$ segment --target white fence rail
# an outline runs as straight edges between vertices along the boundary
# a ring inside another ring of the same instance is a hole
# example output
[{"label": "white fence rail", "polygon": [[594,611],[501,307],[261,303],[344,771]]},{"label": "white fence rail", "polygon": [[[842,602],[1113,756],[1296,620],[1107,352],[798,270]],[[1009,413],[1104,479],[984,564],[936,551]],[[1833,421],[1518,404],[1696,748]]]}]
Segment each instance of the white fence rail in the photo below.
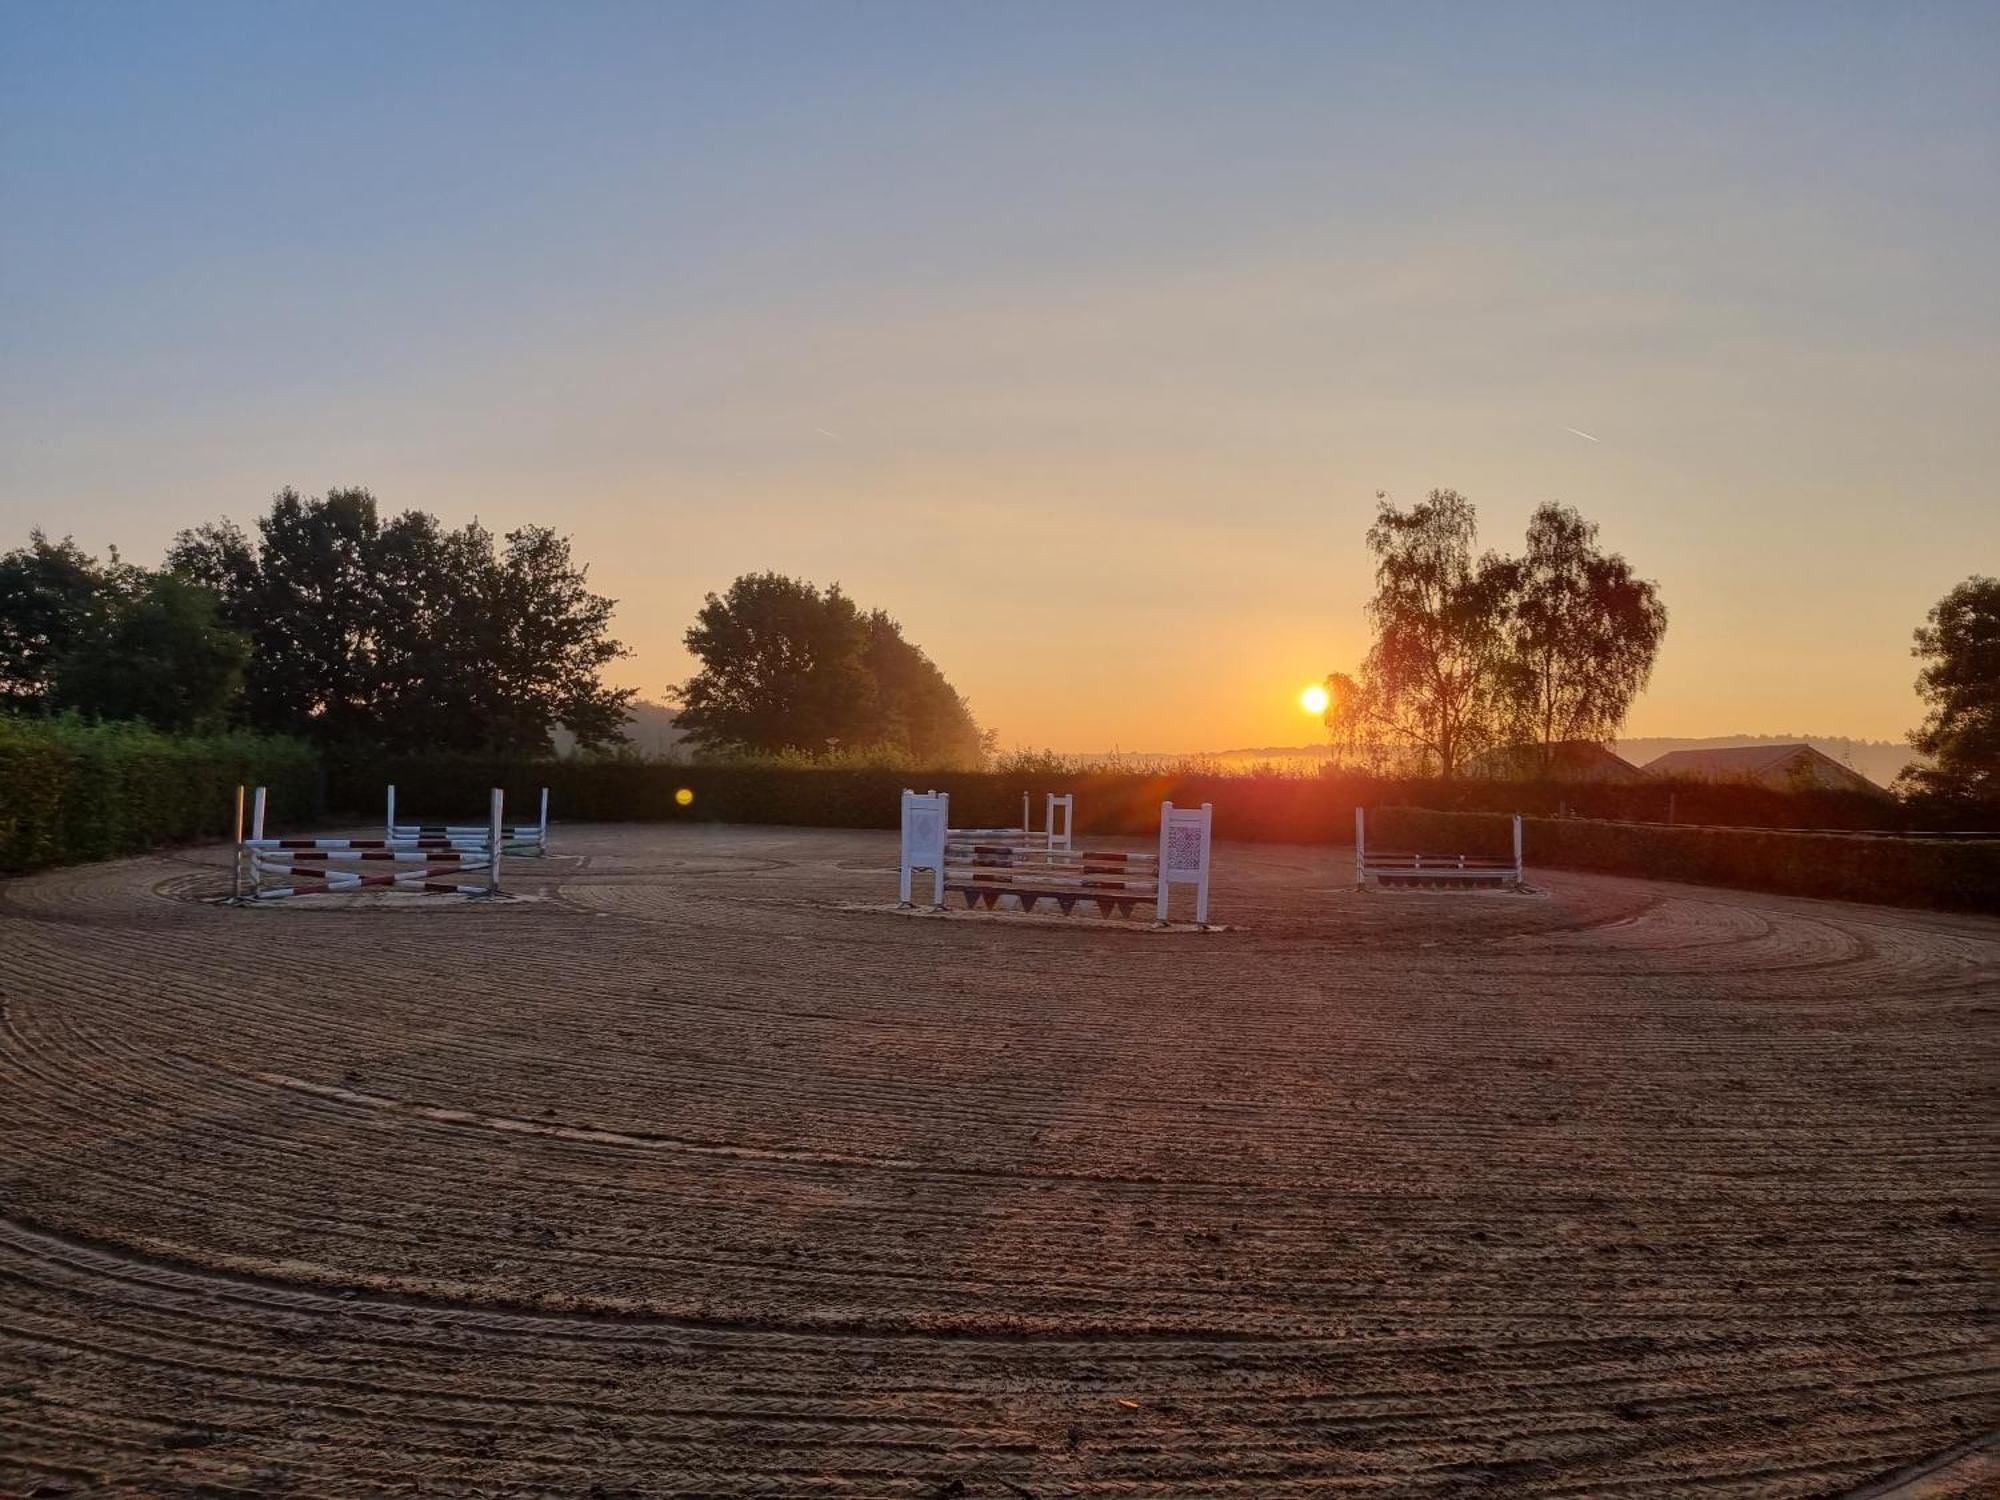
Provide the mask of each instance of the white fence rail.
[{"label": "white fence rail", "polygon": [[1364,887],[1395,888],[1494,888],[1517,889],[1523,885],[1522,820],[1518,814],[1512,818],[1512,858],[1376,850],[1368,844],[1365,809],[1355,808],[1355,843],[1357,884]]}]

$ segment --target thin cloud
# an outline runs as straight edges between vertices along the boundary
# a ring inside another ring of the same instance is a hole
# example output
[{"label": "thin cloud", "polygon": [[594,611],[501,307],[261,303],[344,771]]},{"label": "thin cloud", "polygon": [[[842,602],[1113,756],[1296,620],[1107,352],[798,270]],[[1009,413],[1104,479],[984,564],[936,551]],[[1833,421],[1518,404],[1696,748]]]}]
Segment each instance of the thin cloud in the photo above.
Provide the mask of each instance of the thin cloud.
[{"label": "thin cloud", "polygon": [[1588,433],[1572,427],[1565,426],[1562,430],[1589,441],[1595,444],[1599,443],[1603,440]]}]

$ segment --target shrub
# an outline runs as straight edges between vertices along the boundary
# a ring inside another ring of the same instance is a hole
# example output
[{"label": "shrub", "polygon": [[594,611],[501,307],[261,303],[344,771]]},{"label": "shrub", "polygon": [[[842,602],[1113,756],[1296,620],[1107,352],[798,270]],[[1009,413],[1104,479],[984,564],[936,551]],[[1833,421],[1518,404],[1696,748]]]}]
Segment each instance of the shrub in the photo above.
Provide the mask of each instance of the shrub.
[{"label": "shrub", "polygon": [[234,789],[239,784],[266,784],[285,819],[308,821],[317,811],[317,764],[309,749],[296,741],[253,735],[173,736],[128,723],[91,723],[75,718],[35,719],[0,716],[0,871],[18,871],[138,852],[164,844],[231,833]]}]

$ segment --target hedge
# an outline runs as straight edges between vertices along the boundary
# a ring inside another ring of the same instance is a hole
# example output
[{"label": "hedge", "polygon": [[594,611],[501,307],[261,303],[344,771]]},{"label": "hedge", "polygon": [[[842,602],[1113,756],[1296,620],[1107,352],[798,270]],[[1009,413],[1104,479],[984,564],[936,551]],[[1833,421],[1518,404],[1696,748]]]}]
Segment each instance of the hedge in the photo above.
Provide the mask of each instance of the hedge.
[{"label": "hedge", "polygon": [[[1885,836],[1629,824],[1593,820],[1528,818],[1522,821],[1526,864],[1758,890],[1797,896],[2000,913],[2000,840],[1960,841]],[[1395,808],[1369,814],[1370,843],[1441,853],[1496,854],[1511,852],[1511,820],[1503,816]]]},{"label": "hedge", "polygon": [[230,834],[234,788],[240,783],[266,784],[294,824],[308,821],[317,813],[318,763],[309,748],[295,741],[250,735],[175,737],[127,724],[96,725],[73,719],[29,719],[0,716],[0,871],[12,872],[139,852],[165,844]]},{"label": "hedge", "polygon": [[[329,753],[321,762],[298,743],[242,737],[177,741],[143,731],[0,719],[0,871],[135,851],[163,842],[227,833],[231,791],[239,779],[269,785],[272,826],[298,826],[330,811],[369,823],[382,816],[384,783],[397,783],[399,812],[415,820],[483,820],[489,787],[505,788],[512,822],[532,818],[539,788],[548,785],[557,821],[775,824],[887,829],[897,826],[898,793],[905,785],[949,791],[960,826],[1014,823],[1023,792],[1075,791],[1080,834],[1150,836],[1157,828],[1159,803],[1213,804],[1219,840],[1347,845],[1357,804],[1370,808],[1375,840],[1432,852],[1507,853],[1509,811],[1526,813],[1529,864],[1735,886],[1795,895],[2000,911],[2000,844],[1676,826],[1546,815],[1599,802],[1659,800],[1659,789],[1394,780],[1355,775],[1217,775],[1197,771],[1064,773],[940,772],[768,765],[686,765],[624,759],[510,760],[469,755],[384,759],[363,753]],[[1788,794],[1730,785],[1697,789],[1731,814],[1836,827],[1873,827],[1899,815],[1895,804],[1849,793]],[[1682,811],[1707,805],[1681,789]]]}]

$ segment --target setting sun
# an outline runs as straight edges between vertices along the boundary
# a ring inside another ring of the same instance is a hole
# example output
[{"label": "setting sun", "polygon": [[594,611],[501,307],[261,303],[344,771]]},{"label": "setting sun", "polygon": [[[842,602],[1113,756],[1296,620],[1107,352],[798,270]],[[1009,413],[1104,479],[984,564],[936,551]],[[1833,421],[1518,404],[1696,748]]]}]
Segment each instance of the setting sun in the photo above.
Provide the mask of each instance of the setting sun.
[{"label": "setting sun", "polygon": [[1314,684],[1304,689],[1298,696],[1302,709],[1310,715],[1323,715],[1329,706],[1329,696],[1325,686],[1318,684]]}]

